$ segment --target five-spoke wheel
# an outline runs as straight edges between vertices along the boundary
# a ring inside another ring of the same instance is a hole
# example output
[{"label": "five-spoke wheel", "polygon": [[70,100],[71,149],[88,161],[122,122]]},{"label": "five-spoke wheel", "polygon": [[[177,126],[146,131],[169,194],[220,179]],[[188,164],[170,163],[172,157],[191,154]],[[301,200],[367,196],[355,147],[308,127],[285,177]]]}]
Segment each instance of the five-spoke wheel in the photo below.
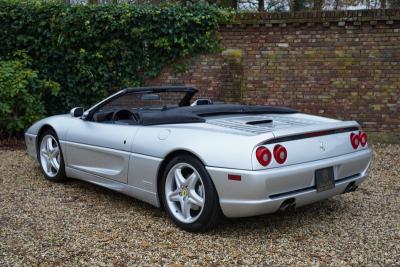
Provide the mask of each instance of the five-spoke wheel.
[{"label": "five-spoke wheel", "polygon": [[172,159],[167,166],[164,175],[162,183],[163,192],[162,197],[163,203],[169,214],[176,224],[182,228],[189,231],[202,231],[207,229],[217,223],[221,213],[217,194],[213,184],[209,176],[202,163],[198,160],[190,155],[182,154]]},{"label": "five-spoke wheel", "polygon": [[40,146],[38,152],[38,156],[40,163],[41,168],[47,179],[54,181],[61,181],[65,179],[65,174],[63,158],[61,149],[58,141],[57,136],[53,130],[46,130],[41,136],[40,142]]},{"label": "five-spoke wheel", "polygon": [[58,144],[54,137],[51,135],[47,135],[42,138],[42,139],[40,147],[40,158],[41,164],[45,173],[50,177],[52,177],[56,176],[59,170],[60,166],[60,150],[58,146]]},{"label": "five-spoke wheel", "polygon": [[186,163],[178,163],[170,169],[169,174],[168,172],[165,188],[165,193],[167,197],[167,203],[170,209],[175,212],[175,215],[177,219],[185,223],[190,223],[195,221],[200,216],[204,206],[204,186],[199,174],[194,167]]}]

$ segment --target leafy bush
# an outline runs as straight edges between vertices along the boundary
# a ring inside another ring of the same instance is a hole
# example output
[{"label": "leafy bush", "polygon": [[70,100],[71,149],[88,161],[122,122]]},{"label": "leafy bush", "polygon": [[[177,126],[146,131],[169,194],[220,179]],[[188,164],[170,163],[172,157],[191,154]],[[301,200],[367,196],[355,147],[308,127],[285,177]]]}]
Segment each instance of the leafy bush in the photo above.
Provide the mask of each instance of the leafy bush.
[{"label": "leafy bush", "polygon": [[29,58],[23,54],[19,54],[19,59],[0,61],[0,135],[12,135],[20,132],[24,130],[35,121],[41,118],[45,113],[44,105],[42,97],[45,92],[55,95],[58,91],[60,86],[56,83],[48,80],[42,80],[38,78],[38,72],[29,68]]},{"label": "leafy bush", "polygon": [[12,1],[0,0],[0,56],[22,49],[33,59],[32,66],[39,71],[40,78],[56,81],[62,86],[58,96],[46,95],[46,110],[51,113],[65,112],[74,106],[89,106],[108,95],[124,87],[141,85],[147,79],[158,75],[162,67],[179,59],[194,54],[219,50],[219,39],[215,31],[219,24],[230,19],[232,14],[229,10],[220,9],[215,6],[200,4],[189,6],[176,5],[159,7],[148,5],[107,4],[103,5],[66,5],[54,2],[45,3],[38,1]]}]

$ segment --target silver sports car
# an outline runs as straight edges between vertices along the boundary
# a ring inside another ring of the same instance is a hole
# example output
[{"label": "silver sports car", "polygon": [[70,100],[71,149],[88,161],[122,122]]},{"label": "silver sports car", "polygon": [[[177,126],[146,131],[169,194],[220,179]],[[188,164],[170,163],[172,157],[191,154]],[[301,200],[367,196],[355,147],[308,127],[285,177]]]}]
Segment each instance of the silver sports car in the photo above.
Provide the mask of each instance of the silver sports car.
[{"label": "silver sports car", "polygon": [[293,109],[280,107],[214,103],[209,99],[192,100],[197,90],[187,86],[163,86],[124,89],[100,102],[86,111],[80,107],[72,109],[70,114],[52,116],[36,122],[27,130],[25,137],[28,153],[39,162],[44,175],[50,181],[60,182],[69,177],[84,180],[134,197],[158,207],[163,206],[176,224],[187,231],[203,231],[215,225],[221,217],[240,217],[264,214],[301,206],[343,193],[354,191],[366,177],[371,158],[371,151],[368,147],[366,135],[356,121],[344,121],[303,114]]}]

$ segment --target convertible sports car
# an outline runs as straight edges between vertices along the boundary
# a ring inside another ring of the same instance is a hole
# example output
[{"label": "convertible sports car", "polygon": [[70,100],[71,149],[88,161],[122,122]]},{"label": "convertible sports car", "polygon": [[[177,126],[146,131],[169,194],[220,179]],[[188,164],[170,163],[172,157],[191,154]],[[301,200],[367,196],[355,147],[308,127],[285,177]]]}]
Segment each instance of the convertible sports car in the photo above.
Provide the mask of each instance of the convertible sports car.
[{"label": "convertible sports car", "polygon": [[84,112],[83,108],[73,108],[69,114],[49,117],[35,123],[27,130],[25,137],[28,153],[39,162],[43,173],[48,180],[59,182],[69,177],[83,180],[109,188],[137,198],[158,207],[163,206],[176,224],[187,231],[203,231],[215,225],[221,216],[240,217],[264,214],[301,206],[339,194],[354,191],[366,177],[371,158],[371,151],[368,147],[366,135],[356,121],[343,121],[303,114],[289,108],[215,103],[208,99],[199,99],[191,101],[198,89],[186,86],[163,86],[124,89],[100,102]]}]

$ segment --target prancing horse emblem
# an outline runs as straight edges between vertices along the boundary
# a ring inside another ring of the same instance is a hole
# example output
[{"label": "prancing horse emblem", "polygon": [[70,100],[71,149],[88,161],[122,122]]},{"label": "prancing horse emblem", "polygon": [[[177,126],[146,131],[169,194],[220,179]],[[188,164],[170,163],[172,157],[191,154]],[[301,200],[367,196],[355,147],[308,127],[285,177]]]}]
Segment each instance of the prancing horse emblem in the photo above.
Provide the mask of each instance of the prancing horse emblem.
[{"label": "prancing horse emblem", "polygon": [[320,147],[321,151],[325,151],[327,146],[327,143],[322,141],[320,141]]}]

